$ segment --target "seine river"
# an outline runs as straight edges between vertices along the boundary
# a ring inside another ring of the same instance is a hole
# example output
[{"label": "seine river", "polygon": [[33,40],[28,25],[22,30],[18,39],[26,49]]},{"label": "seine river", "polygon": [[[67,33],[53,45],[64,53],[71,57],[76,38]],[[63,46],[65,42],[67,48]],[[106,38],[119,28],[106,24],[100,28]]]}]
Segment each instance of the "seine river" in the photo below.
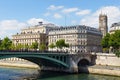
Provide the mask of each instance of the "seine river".
[{"label": "seine river", "polygon": [[34,69],[19,68],[14,68],[4,67],[0,67],[0,80],[28,80],[26,79],[31,78],[30,80],[34,79],[35,80],[120,80],[120,77],[111,76],[97,75],[93,74],[95,75],[91,74],[68,74],[56,72],[39,72],[38,70]]}]

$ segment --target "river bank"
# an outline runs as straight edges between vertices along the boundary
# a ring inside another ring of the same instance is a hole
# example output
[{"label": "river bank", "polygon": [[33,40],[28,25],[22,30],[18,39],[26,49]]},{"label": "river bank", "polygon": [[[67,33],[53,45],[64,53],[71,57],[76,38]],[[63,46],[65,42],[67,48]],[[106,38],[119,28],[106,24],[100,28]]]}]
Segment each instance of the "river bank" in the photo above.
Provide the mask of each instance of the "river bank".
[{"label": "river bank", "polygon": [[[120,67],[114,66],[106,66],[98,65],[94,65],[94,66],[80,67],[79,68],[79,72],[82,73],[98,74],[105,75],[119,76],[120,76]],[[13,62],[8,61],[10,62],[0,61],[0,66],[11,67],[27,68],[39,69],[41,68],[37,65],[33,63],[26,62],[16,61],[17,62],[13,61],[15,62],[11,61]]]},{"label": "river bank", "polygon": [[33,63],[26,61],[28,62],[18,61],[0,61],[0,66],[10,67],[14,67],[25,68],[30,68],[35,69],[39,69],[41,68],[37,65]]},{"label": "river bank", "polygon": [[120,80],[120,77],[112,76],[99,75],[93,74],[82,74],[84,73],[78,74],[67,74],[56,72],[51,72],[49,71],[45,72],[47,71],[43,72],[43,71],[39,73],[37,69],[22,68],[11,68],[7,67],[9,68],[4,67],[0,67],[0,80],[67,80],[65,79],[72,80]]},{"label": "river bank", "polygon": [[[81,73],[85,73],[98,74],[107,75],[120,76],[120,66],[113,66],[103,65],[105,66],[99,65],[93,65],[93,66],[79,67],[79,72]],[[39,69],[41,68],[37,65],[28,61],[24,60],[1,60],[0,62],[0,66],[11,67],[27,68]]]},{"label": "river bank", "polygon": [[99,65],[95,65],[93,66],[79,67],[79,72],[82,73],[86,73],[95,74],[106,75],[119,76],[120,76],[120,67],[116,66],[105,66]]}]

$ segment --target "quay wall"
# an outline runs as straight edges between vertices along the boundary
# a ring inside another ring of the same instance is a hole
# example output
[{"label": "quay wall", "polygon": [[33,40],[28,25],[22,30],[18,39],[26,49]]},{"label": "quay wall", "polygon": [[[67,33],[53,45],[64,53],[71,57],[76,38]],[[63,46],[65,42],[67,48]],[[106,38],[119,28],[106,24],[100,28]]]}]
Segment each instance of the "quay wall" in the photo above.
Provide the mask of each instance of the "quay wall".
[{"label": "quay wall", "polygon": [[109,68],[105,68],[102,66],[101,68],[91,67],[80,67],[80,68],[79,72],[84,73],[98,74],[105,75],[118,76],[120,76],[120,68],[114,68],[114,67],[110,69]]},{"label": "quay wall", "polygon": [[109,53],[98,53],[94,54],[94,55],[93,59],[94,57],[93,63],[95,64],[91,66],[81,67],[79,65],[79,72],[84,73],[85,73],[100,74],[105,75],[120,76],[120,57],[117,57],[115,54],[111,53],[107,54]]},{"label": "quay wall", "polygon": [[31,62],[20,58],[12,57],[13,58],[0,59],[0,66],[13,67],[27,68],[31,68],[40,69],[40,67],[34,63]]},{"label": "quay wall", "polygon": [[96,65],[100,65],[113,66],[120,66],[120,58],[118,57],[114,54],[110,53],[111,54],[105,53],[96,53],[96,57],[95,62]]}]

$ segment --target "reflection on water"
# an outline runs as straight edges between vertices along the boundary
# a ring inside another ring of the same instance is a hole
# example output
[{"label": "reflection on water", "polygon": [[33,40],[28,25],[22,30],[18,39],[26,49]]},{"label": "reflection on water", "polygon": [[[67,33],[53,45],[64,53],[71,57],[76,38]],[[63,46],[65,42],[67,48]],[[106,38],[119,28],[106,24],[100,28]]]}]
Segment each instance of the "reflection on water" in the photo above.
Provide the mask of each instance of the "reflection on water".
[{"label": "reflection on water", "polygon": [[31,77],[37,77],[38,73],[38,70],[36,69],[32,69],[22,68],[18,68],[4,67],[0,67],[0,80],[23,80],[23,78],[24,78],[28,77],[26,78]]},{"label": "reflection on water", "polygon": [[[40,75],[38,80],[120,80],[120,77],[110,76],[99,75],[91,74],[65,74],[59,73],[61,74],[57,73],[44,72],[40,73],[43,75]],[[43,76],[44,74],[44,78]],[[59,74],[59,75],[58,76],[58,74]],[[54,77],[54,75],[55,75],[55,76]]]},{"label": "reflection on water", "polygon": [[33,78],[30,80],[34,79],[35,80],[120,80],[120,77],[110,76],[99,75],[91,74],[69,74],[57,72],[43,71],[40,72],[36,69],[19,68],[9,68],[7,67],[3,68],[5,67],[0,67],[0,80],[22,80],[26,79],[27,80],[29,78]]}]

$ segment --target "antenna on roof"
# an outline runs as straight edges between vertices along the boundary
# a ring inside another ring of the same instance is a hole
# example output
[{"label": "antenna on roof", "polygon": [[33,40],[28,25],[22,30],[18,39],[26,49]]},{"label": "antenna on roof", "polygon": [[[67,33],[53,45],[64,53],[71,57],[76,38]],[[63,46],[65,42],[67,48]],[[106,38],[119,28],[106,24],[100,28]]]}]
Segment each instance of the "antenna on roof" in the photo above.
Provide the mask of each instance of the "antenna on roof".
[{"label": "antenna on roof", "polygon": [[102,9],[100,14],[101,16],[102,14]]},{"label": "antenna on roof", "polygon": [[65,16],[65,27],[66,25],[66,14]]}]

